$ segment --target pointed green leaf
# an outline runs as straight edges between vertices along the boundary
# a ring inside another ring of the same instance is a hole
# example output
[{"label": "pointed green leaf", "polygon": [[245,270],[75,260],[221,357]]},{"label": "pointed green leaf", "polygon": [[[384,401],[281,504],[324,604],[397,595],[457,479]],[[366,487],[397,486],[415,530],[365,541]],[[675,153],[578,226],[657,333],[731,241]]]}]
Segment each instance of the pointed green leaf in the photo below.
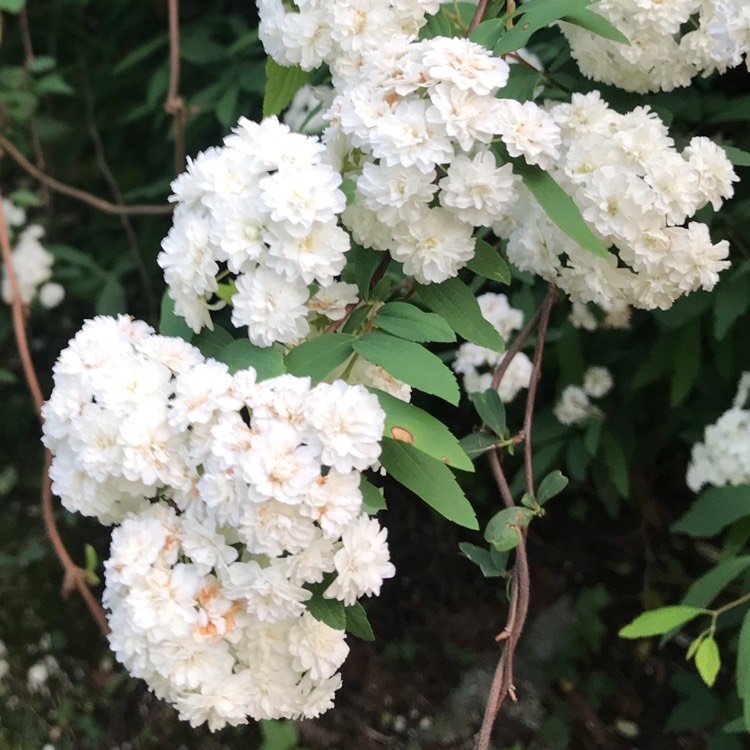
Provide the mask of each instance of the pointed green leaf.
[{"label": "pointed green leaf", "polygon": [[26,0],[0,0],[0,10],[12,13],[19,13],[24,8],[26,4]]},{"label": "pointed green leaf", "polygon": [[352,344],[356,340],[354,335],[339,333],[327,333],[304,342],[290,351],[285,360],[287,371],[295,376],[310,376],[314,383],[320,381],[333,370],[344,362],[352,353],[353,349]]},{"label": "pointed green leaf", "polygon": [[407,443],[453,468],[473,472],[475,468],[470,458],[464,451],[459,442],[443,423],[427,412],[378,389],[368,388],[376,396],[386,416],[384,436]]},{"label": "pointed green leaf", "polygon": [[[722,147],[726,153],[727,157],[734,166],[746,167],[750,166],[750,152],[745,151],[734,146],[722,145]],[[747,110],[745,110],[745,115],[747,115]]]},{"label": "pointed green leaf", "polygon": [[384,498],[382,489],[376,487],[362,476],[360,482],[359,488],[362,495],[362,511],[372,516],[379,511],[386,509],[386,504]]},{"label": "pointed green leaf", "polygon": [[424,312],[414,305],[403,302],[391,302],[382,306],[378,311],[373,321],[374,325],[389,333],[414,342],[454,342],[456,338],[455,334],[445,320],[435,313]]},{"label": "pointed green leaf", "polygon": [[451,471],[442,463],[406,443],[384,438],[380,460],[385,469],[395,479],[420,497],[428,504],[447,519],[467,528],[478,530],[478,524],[474,511]]},{"label": "pointed green leaf", "polygon": [[710,636],[705,638],[699,646],[695,654],[695,664],[702,679],[708,687],[713,687],[721,665],[720,656],[717,641]]},{"label": "pointed green leaf", "polygon": [[542,505],[550,499],[560,493],[568,484],[569,480],[559,470],[555,470],[546,476],[539,485],[536,498],[539,504]]},{"label": "pointed green leaf", "polygon": [[369,361],[383,368],[392,376],[424,392],[438,396],[453,404],[458,404],[460,396],[458,385],[454,374],[438,357],[419,344],[384,333],[370,332],[352,343],[352,349]]},{"label": "pointed green leaf", "polygon": [[502,437],[505,432],[506,426],[506,422],[505,407],[496,390],[492,388],[490,388],[483,392],[475,392],[470,395],[472,401],[477,412],[487,426],[497,435]]},{"label": "pointed green leaf", "polygon": [[346,631],[359,638],[366,641],[372,641],[376,639],[364,609],[361,603],[357,602],[353,605],[345,608],[345,614],[346,622],[345,627]]},{"label": "pointed green leaf", "polygon": [[481,22],[472,32],[469,38],[473,42],[483,46],[490,50],[492,50],[497,42],[506,31],[506,22],[502,19],[493,19]]},{"label": "pointed green leaf", "polygon": [[750,732],[750,610],[745,614],[740,631],[738,644],[736,674],[737,688],[739,696],[743,704],[743,714],[745,730]]},{"label": "pointed green leaf", "polygon": [[345,630],[346,618],[345,609],[343,603],[336,599],[324,598],[322,591],[328,586],[318,584],[311,587],[313,591],[312,597],[305,603],[308,610],[316,619],[337,630]]},{"label": "pointed green leaf", "polygon": [[594,233],[584,219],[578,207],[573,200],[547,172],[535,165],[526,164],[522,159],[515,159],[512,167],[522,178],[524,183],[548,216],[560,229],[584,249],[607,260],[611,255],[605,246]]},{"label": "pointed green leaf", "polygon": [[685,594],[681,603],[690,606],[703,607],[708,606],[725,587],[750,567],[750,554],[738,557],[722,560],[707,572],[695,580],[690,586]]},{"label": "pointed green leaf", "polygon": [[280,114],[292,101],[297,92],[307,83],[310,74],[304,71],[298,66],[281,66],[268,56],[266,63],[266,85],[262,111],[264,118]]},{"label": "pointed green leaf", "polygon": [[472,460],[482,455],[498,444],[497,437],[486,432],[473,432],[461,439],[459,443],[462,448]]},{"label": "pointed green leaf", "polygon": [[467,267],[476,274],[482,277],[508,285],[511,280],[511,273],[508,265],[496,249],[483,240],[477,239],[474,257],[467,263]]},{"label": "pointed green leaf", "polygon": [[642,638],[665,633],[686,623],[702,614],[705,614],[705,610],[694,607],[678,605],[664,607],[643,613],[619,631],[619,636],[623,638]]},{"label": "pointed green leaf", "polygon": [[288,720],[261,720],[259,723],[263,739],[260,750],[294,750],[297,746],[299,735],[294,721]]},{"label": "pointed green leaf", "polygon": [[606,18],[587,8],[585,8],[565,15],[562,20],[577,26],[604,38],[626,45],[630,46],[630,40]]},{"label": "pointed green leaf", "polygon": [[214,326],[214,330],[204,329],[193,338],[192,342],[201,352],[206,357],[218,359],[225,348],[231,344],[234,340],[230,333],[219,326]]},{"label": "pointed green leaf", "polygon": [[228,365],[230,374],[251,367],[255,370],[259,381],[278,376],[285,373],[283,354],[272,347],[262,348],[254,345],[248,340],[236,340],[227,345],[216,359]]},{"label": "pointed green leaf", "polygon": [[750,484],[716,487],[707,490],[696,500],[686,514],[672,525],[672,531],[695,537],[710,537],[716,535],[728,525],[740,519],[750,515]]},{"label": "pointed green leaf", "polygon": [[497,550],[501,552],[509,551],[518,545],[521,540],[521,529],[526,527],[534,517],[534,512],[528,508],[522,507],[514,507],[501,510],[491,518],[484,532],[484,538]]},{"label": "pointed green leaf", "polygon": [[483,317],[477,300],[467,285],[456,277],[439,284],[417,285],[418,294],[426,306],[446,320],[453,330],[468,341],[500,353],[505,350],[504,342],[498,331]]},{"label": "pointed green leaf", "polygon": [[507,560],[507,554],[500,553],[502,557],[499,559],[504,560],[503,565],[497,565],[489,549],[484,548],[467,542],[459,543],[459,548],[465,556],[479,567],[484,577],[500,577],[505,571]]},{"label": "pointed green leaf", "polygon": [[190,342],[193,337],[193,331],[187,323],[184,318],[176,315],[174,309],[174,302],[165,291],[162,297],[161,306],[161,312],[159,326],[159,331],[162,335],[182,338],[186,341]]}]

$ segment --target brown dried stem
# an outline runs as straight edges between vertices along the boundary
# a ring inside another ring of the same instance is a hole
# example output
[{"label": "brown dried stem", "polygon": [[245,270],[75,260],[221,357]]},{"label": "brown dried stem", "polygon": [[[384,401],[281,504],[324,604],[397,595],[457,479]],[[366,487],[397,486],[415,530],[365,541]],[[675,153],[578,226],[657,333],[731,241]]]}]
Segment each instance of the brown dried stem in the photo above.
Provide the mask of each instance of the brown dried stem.
[{"label": "brown dried stem", "polygon": [[487,9],[489,0],[479,0],[477,7],[467,30],[466,34],[467,38],[481,22]]},{"label": "brown dried stem", "polygon": [[[85,571],[74,563],[67,551],[58,531],[54,515],[49,470],[52,457],[47,449],[45,457],[45,467],[42,483],[41,507],[46,530],[55,552],[64,569],[63,594],[67,595],[73,588],[77,588],[82,596],[93,617],[105,635],[110,632],[105,614],[87,584]],[[41,411],[44,400],[29,349],[25,326],[25,312],[13,260],[7,225],[2,206],[2,195],[0,195],[0,243],[5,270],[9,280],[12,294],[12,313],[14,334],[24,373],[36,409],[41,421]]]},{"label": "brown dried stem", "polygon": [[[530,595],[530,579],[526,543],[526,529],[518,526],[519,542],[515,549],[515,558],[511,583],[510,604],[505,626],[498,639],[504,641],[503,648],[492,682],[481,727],[475,742],[475,750],[488,750],[495,720],[506,697],[510,695],[512,700],[516,700],[514,681],[514,660],[516,648],[527,617]],[[536,394],[551,311],[555,301],[556,289],[550,284],[544,302],[515,339],[493,376],[492,386],[497,389],[511,361],[538,327],[538,334],[524,416],[523,430],[524,442],[524,461],[527,492],[533,496],[532,448],[531,434]],[[516,504],[503,469],[501,448],[497,447],[489,453],[491,468],[506,508],[515,508]]]},{"label": "brown dried stem", "polygon": [[174,135],[174,151],[175,173],[179,175],[185,168],[185,125],[187,117],[187,110],[184,99],[179,95],[180,70],[179,4],[179,0],[169,0],[168,6],[170,50],[170,74],[168,92],[164,106],[166,111],[173,117]]},{"label": "brown dried stem", "polygon": [[53,190],[83,202],[105,213],[116,215],[166,215],[172,213],[173,207],[168,204],[159,205],[143,204],[118,205],[104,200],[92,194],[62,183],[48,175],[29,161],[8,139],[0,134],[0,149],[9,155],[25,172]]}]

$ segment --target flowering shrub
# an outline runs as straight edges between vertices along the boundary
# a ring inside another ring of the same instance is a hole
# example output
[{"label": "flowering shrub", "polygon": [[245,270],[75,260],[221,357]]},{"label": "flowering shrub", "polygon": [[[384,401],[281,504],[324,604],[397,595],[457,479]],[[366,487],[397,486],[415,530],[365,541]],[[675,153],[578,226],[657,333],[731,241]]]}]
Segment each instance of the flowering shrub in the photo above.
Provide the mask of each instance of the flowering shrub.
[{"label": "flowering shrub", "polygon": [[[332,707],[351,636],[373,638],[361,599],[377,595],[395,570],[377,512],[387,504],[380,486],[403,485],[451,523],[483,533],[485,545],[461,545],[486,576],[509,578],[509,617],[499,637],[505,648],[476,748],[488,748],[493,720],[506,696],[514,697],[513,658],[526,618],[530,591],[526,536],[569,480],[552,465],[563,450],[571,478],[630,495],[628,441],[617,441],[618,405],[601,409],[595,401],[628,388],[617,353],[584,358],[582,335],[637,334],[641,311],[657,311],[663,322],[729,282],[730,245],[710,219],[737,190],[735,166],[750,164],[749,154],[698,135],[670,131],[663,107],[581,85],[573,91],[555,81],[555,61],[524,50],[559,25],[584,75],[634,91],[669,90],[694,78],[741,65],[748,51],[747,14],[739,2],[592,2],[577,0],[440,4],[434,0],[258,0],[259,35],[268,56],[263,117],[222,117],[223,145],[203,148],[171,184],[172,222],[156,259],[166,283],[158,329],[124,315],[99,315],[85,322],[53,366],[54,387],[41,412],[53,490],[66,509],[114,527],[103,579],[109,642],[118,660],[194,727],[206,723],[211,731],[256,720],[315,717]],[[745,380],[734,405],[695,445],[687,485],[747,487]],[[704,614],[713,618],[690,651],[706,684],[717,678],[716,611],[688,593],[683,604],[625,627],[625,638],[664,633]],[[20,308],[50,276],[51,261],[33,226],[19,234],[13,256],[19,291],[3,280],[3,298]],[[505,509],[479,516],[466,477],[485,454]],[[473,407],[473,429],[460,439],[435,403],[460,404],[459,374]],[[683,349],[699,354],[676,373],[671,397],[678,406],[698,378],[701,324]],[[558,347],[559,398],[536,402],[546,341]],[[676,527],[691,533],[706,501],[701,497]],[[507,477],[508,458],[521,445],[524,467],[515,478]],[[547,283],[547,296],[535,312],[531,289],[537,278]],[[39,290],[42,305],[61,300],[60,289]],[[566,307],[567,322],[550,324],[555,303]],[[21,222],[12,205],[3,204],[8,225]],[[743,627],[740,656],[745,666],[750,642]],[[168,95],[179,134],[180,101]],[[750,686],[741,681],[740,696],[750,706]],[[520,351],[534,337],[533,357]],[[694,372],[688,387],[676,378]]]}]

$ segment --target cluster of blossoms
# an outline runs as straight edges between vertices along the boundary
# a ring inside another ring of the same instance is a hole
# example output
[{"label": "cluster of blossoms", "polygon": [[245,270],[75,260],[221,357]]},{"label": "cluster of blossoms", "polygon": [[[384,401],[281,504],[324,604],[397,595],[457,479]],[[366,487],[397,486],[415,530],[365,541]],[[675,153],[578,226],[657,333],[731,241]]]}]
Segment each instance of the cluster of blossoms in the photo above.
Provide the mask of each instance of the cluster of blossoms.
[{"label": "cluster of blossoms", "polygon": [[[506,356],[475,344],[468,342],[460,346],[452,366],[454,371],[463,375],[463,387],[467,393],[482,392],[490,388],[494,371]],[[510,338],[512,332],[521,328],[523,324],[523,313],[519,310],[511,307],[505,294],[486,293],[477,298],[483,317],[491,323],[506,341]],[[510,403],[521,389],[528,388],[532,371],[532,362],[523,352],[519,352],[512,360],[498,388],[498,393],[502,401]]]},{"label": "cluster of blossoms", "polygon": [[312,70],[326,63],[334,76],[334,81],[347,80],[356,75],[367,55],[379,52],[384,40],[415,35],[424,24],[427,15],[437,12],[441,0],[296,0],[291,8],[282,0],[257,0],[260,19],[259,33],[266,52],[282,65],[298,65],[304,70]]},{"label": "cluster of blossoms", "polygon": [[691,460],[687,471],[686,480],[688,487],[696,493],[705,485],[712,485],[716,486],[750,484],[750,409],[746,408],[750,394],[750,372],[742,375],[732,407],[718,418],[715,423],[705,428],[704,441],[693,445]]},{"label": "cluster of blossoms", "polygon": [[604,102],[598,92],[573,95],[571,103],[556,104],[548,110],[563,133],[558,159],[549,171],[577,204],[590,228],[617,252],[605,259],[581,248],[552,222],[524,187],[520,199],[513,207],[513,219],[508,225],[507,257],[520,269],[535,272],[567,293],[574,301],[595,303],[607,313],[620,316],[627,305],[644,309],[669,308],[678,297],[699,289],[712,290],[720,272],[729,266],[727,241],[712,242],[707,225],[688,220],[709,202],[716,211],[733,193],[733,182],[738,179],[724,150],[705,137],[694,137],[682,153],[677,151],[665,125],[649,107],[640,107],[626,114],[619,114]]},{"label": "cluster of blossoms", "polygon": [[597,306],[574,300],[571,306],[571,310],[568,319],[574,327],[583,329],[590,332],[600,329],[626,329],[630,328],[631,308],[626,304],[613,299],[606,314],[598,310]]},{"label": "cluster of blossoms", "polygon": [[[197,333],[203,326],[212,327],[211,310],[224,303],[214,297],[224,276],[233,279],[236,291],[228,283],[224,288],[232,297],[232,323],[238,327],[247,326],[252,343],[266,347],[275,342],[293,344],[308,336],[311,320],[322,314],[333,320],[343,317],[346,305],[356,300],[356,286],[335,281],[345,264],[350,245],[349,236],[336,222],[346,203],[339,174],[327,162],[327,150],[316,138],[295,133],[272,117],[258,124],[243,118],[221,148],[210,148],[189,163],[188,169],[173,182],[173,201],[177,202],[173,224],[158,257],[176,310]],[[313,283],[319,288],[316,294],[310,294]]]},{"label": "cluster of blossoms", "polygon": [[601,409],[592,404],[591,399],[603,398],[611,389],[613,385],[613,378],[608,369],[598,366],[591,366],[585,372],[582,386],[572,385],[566,386],[554,408],[554,414],[558,421],[565,425],[570,425],[583,423],[593,418],[602,417]]},{"label": "cluster of blossoms", "polygon": [[694,77],[700,74],[706,76],[714,72],[722,73],[741,64],[744,56],[750,70],[750,62],[746,57],[750,51],[750,5],[744,0],[600,0],[589,7],[611,21],[630,41],[630,45],[617,43],[568,23],[560,23],[561,27],[571,46],[571,52],[584,75],[598,81],[641,93],[687,86]]},{"label": "cluster of blossoms", "polygon": [[321,596],[353,606],[360,597],[379,593],[383,579],[393,576],[384,530],[362,510],[361,471],[377,466],[385,418],[376,398],[360,386],[337,381],[311,387],[309,379],[285,375],[258,383],[252,368],[230,374],[226,366],[204,356],[184,340],[156,335],[146,324],[124,317],[88,320],[55,364],[55,388],[44,408],[44,442],[55,455],[50,472],[54,489],[67,509],[96,517],[105,524],[117,523],[106,571],[104,602],[110,611],[110,643],[119,660],[194,725],[207,722],[212,729],[253,718],[311,717],[330,707],[341,680],[337,670],[348,654],[344,633],[315,619],[306,607],[316,583]]},{"label": "cluster of blossoms", "polygon": [[341,154],[346,175],[357,182],[356,197],[342,217],[357,243],[387,252],[403,264],[404,271],[422,283],[441,282],[455,275],[475,255],[474,229],[479,226],[504,228],[512,206],[517,203],[519,179],[509,163],[499,166],[490,144],[500,139],[511,157],[523,156],[528,163],[548,168],[559,155],[560,130],[550,115],[534,103],[498,98],[508,79],[510,66],[481,46],[460,38],[438,37],[420,42],[400,38],[383,44],[377,55],[366,58],[356,78],[340,89],[327,116],[331,123],[323,137],[332,150]]},{"label": "cluster of blossoms", "polygon": [[[12,252],[13,264],[22,302],[28,306],[37,299],[42,306],[48,309],[55,307],[63,301],[65,294],[64,288],[58,283],[51,281],[54,256],[44,248],[40,241],[44,234],[44,228],[36,224],[30,224],[23,228],[26,223],[26,211],[3,198],[2,208],[6,223],[11,230]],[[13,294],[9,276],[4,270],[0,290],[3,301],[7,304],[12,304]]]}]

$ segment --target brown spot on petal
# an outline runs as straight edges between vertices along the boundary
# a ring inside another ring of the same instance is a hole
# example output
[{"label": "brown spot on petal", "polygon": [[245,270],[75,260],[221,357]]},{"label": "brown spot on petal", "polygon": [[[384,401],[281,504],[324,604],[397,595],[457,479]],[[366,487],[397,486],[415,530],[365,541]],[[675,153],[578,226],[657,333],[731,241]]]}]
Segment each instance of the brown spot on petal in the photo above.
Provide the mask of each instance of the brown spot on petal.
[{"label": "brown spot on petal", "polygon": [[391,434],[394,439],[410,444],[414,444],[414,437],[412,433],[401,427],[395,426],[391,428]]}]

